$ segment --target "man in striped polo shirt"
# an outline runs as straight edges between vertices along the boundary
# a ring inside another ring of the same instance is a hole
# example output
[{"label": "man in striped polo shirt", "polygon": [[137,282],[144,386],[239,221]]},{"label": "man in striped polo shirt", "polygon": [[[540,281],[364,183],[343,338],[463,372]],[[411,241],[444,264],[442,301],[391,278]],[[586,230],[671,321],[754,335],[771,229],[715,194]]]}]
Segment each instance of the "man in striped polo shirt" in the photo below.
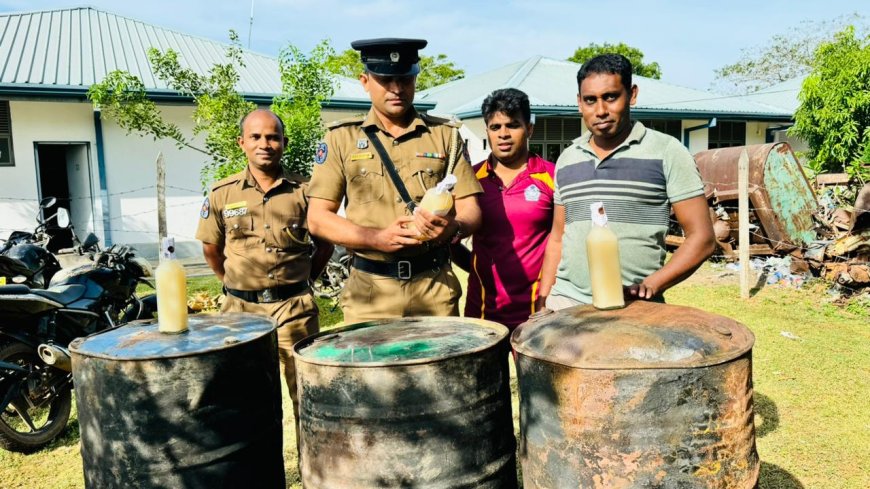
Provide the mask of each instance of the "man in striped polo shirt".
[{"label": "man in striped polo shirt", "polygon": [[[623,286],[627,299],[661,300],[663,292],[688,277],[712,254],[715,244],[712,226],[700,176],[692,157],[676,138],[647,128],[630,120],[630,106],[635,103],[639,88],[631,82],[632,67],[630,61],[619,54],[604,54],[591,59],[582,65],[577,75],[579,110],[589,131],[578,138],[560,156],[556,169],[554,222],[544,259],[539,302],[554,310],[591,302],[591,288],[586,255],[586,237],[591,227],[590,202],[603,201],[608,218],[608,225],[618,237]],[[665,238],[672,209],[685,234],[685,241],[666,264]]]}]

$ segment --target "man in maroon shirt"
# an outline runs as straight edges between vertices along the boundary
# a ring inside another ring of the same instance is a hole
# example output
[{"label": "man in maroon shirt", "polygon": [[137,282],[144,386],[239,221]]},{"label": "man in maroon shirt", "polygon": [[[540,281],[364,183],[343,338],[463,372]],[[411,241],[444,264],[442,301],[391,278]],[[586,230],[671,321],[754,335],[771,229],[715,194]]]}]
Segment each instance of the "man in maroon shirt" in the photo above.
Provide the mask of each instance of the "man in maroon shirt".
[{"label": "man in maroon shirt", "polygon": [[529,100],[526,94],[519,90],[510,88],[495,91],[481,104],[491,153],[488,159],[474,166],[475,173],[485,193],[477,197],[482,213],[482,225],[473,235],[473,247],[471,252],[459,244],[453,246],[453,259],[459,266],[469,272],[465,316],[482,318],[502,323],[512,329],[524,321],[534,312],[541,267],[553,217],[553,179],[556,165],[528,152],[528,142],[533,130]]}]

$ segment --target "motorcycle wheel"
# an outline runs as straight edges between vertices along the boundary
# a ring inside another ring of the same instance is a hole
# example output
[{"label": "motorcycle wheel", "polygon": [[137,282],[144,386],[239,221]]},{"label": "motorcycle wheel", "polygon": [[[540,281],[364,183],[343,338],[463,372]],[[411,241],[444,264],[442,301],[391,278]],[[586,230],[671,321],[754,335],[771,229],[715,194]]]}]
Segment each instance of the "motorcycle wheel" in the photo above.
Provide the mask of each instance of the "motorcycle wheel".
[{"label": "motorcycle wheel", "polygon": [[312,284],[313,293],[317,297],[329,299],[333,298],[339,295],[344,288],[345,283],[349,276],[349,269],[347,260],[336,261],[330,260],[322,273]]},{"label": "motorcycle wheel", "polygon": [[[27,401],[28,397],[35,401],[34,397],[39,398],[46,393],[38,392],[46,375],[50,375],[47,369],[53,369],[41,360],[34,349],[24,344],[15,342],[0,346],[0,360],[21,366],[34,372],[26,382],[18,396],[0,413],[0,447],[13,452],[30,453],[46,446],[66,428],[71,409],[71,387],[67,386],[47,403],[32,407]],[[5,391],[0,396],[5,396]]]}]

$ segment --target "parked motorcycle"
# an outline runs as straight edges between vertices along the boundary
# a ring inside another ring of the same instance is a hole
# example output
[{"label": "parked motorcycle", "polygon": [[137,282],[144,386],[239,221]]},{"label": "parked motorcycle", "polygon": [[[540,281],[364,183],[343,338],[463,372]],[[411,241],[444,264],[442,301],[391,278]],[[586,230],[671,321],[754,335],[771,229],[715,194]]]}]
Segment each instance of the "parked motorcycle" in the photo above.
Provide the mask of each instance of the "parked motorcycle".
[{"label": "parked motorcycle", "polygon": [[330,259],[320,276],[312,283],[313,292],[316,297],[327,298],[331,299],[339,295],[344,288],[345,283],[349,276],[352,256],[347,249],[341,246],[335,246],[334,250]]},{"label": "parked motorcycle", "polygon": [[93,253],[91,263],[56,273],[48,290],[33,289],[20,284],[0,286],[0,445],[7,450],[28,453],[44,447],[63,431],[70,415],[72,382],[71,359],[67,347],[73,339],[118,326],[124,322],[148,316],[149,310],[135,294],[137,285],[152,276],[152,267],[147,261],[135,255],[135,251],[127,246],[114,245],[107,250]]},{"label": "parked motorcycle", "polygon": [[[97,238],[91,234],[83,244],[78,239],[70,222],[68,211],[64,208],[58,208],[57,212],[45,219],[40,218],[44,210],[55,205],[56,201],[55,197],[47,197],[40,202],[40,212],[36,215],[37,225],[33,232],[21,231],[13,231],[0,249],[0,285],[12,283],[27,285],[32,288],[46,288],[56,272],[62,268],[56,256],[48,250],[52,249],[60,253],[82,253],[96,250]],[[52,248],[52,237],[46,231],[47,225],[54,220],[59,228],[69,230],[74,244],[74,248],[58,249]]]}]

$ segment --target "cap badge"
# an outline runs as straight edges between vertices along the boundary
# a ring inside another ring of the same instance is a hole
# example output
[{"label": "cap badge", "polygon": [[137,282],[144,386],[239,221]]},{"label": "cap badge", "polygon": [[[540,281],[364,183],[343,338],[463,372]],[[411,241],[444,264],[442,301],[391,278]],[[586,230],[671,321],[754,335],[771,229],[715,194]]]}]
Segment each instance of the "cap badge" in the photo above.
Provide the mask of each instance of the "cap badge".
[{"label": "cap badge", "polygon": [[400,54],[397,52],[391,52],[390,55],[390,60],[394,63],[398,62],[400,59]]}]

